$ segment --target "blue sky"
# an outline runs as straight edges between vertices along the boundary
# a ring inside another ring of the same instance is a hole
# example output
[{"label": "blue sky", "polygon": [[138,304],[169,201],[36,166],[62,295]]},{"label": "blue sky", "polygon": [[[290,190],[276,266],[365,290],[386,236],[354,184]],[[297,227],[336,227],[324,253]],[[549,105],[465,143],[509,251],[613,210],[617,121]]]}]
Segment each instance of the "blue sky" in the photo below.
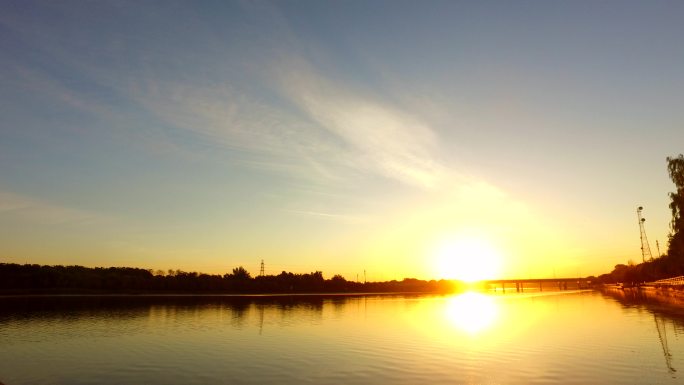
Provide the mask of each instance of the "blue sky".
[{"label": "blue sky", "polygon": [[349,278],[366,268],[382,279],[438,275],[430,266],[436,244],[465,237],[483,237],[504,255],[507,275],[597,274],[629,259],[640,260],[635,208],[644,205],[649,235],[665,244],[669,221],[665,157],[682,153],[684,89],[683,4],[679,2],[566,2],[546,1],[462,2],[299,1],[267,2],[20,2],[0,4],[0,256],[4,261],[59,264],[118,265],[223,272],[241,263],[255,273],[262,257],[270,270],[342,272]]}]

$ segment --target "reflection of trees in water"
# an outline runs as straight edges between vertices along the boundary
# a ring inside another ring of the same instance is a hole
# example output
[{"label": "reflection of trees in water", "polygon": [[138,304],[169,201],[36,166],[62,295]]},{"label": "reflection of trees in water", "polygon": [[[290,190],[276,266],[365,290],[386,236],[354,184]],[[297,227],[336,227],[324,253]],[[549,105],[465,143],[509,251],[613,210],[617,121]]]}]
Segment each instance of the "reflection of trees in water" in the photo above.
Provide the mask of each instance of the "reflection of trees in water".
[{"label": "reflection of trees in water", "polygon": [[613,289],[606,289],[602,293],[615,299],[625,307],[648,311],[653,314],[655,324],[666,365],[669,373],[675,378],[676,369],[673,365],[673,358],[669,343],[668,334],[668,329],[674,332],[675,335],[684,332],[684,309],[681,298],[659,294],[652,292],[635,289],[627,289],[623,290]]},{"label": "reflection of trees in water", "polygon": [[257,305],[257,306],[259,317],[259,335],[262,335],[263,330],[264,318],[264,312],[265,306],[262,304]]},{"label": "reflection of trees in water", "polygon": [[0,322],[9,319],[63,318],[77,319],[98,316],[117,319],[123,319],[164,315],[166,317],[173,317],[182,314],[196,313],[205,309],[221,307],[231,310],[237,318],[243,318],[253,301],[245,297],[195,296],[18,296],[0,298]]},{"label": "reflection of trees in water", "polygon": [[288,296],[284,297],[278,298],[278,303],[274,305],[278,311],[278,321],[280,325],[287,325],[296,324],[302,317],[309,317],[311,322],[320,322],[322,318],[324,303],[324,298],[316,296]]},{"label": "reflection of trees in water", "polygon": [[259,329],[259,334],[263,334],[264,326],[270,322],[276,322],[281,326],[299,323],[302,318],[307,318],[311,321],[318,322],[323,320],[324,309],[331,304],[336,317],[343,313],[348,301],[356,297],[329,295],[294,295],[292,296],[255,296],[235,297],[236,301],[229,304],[233,312],[233,326],[242,327],[248,314],[253,314],[254,318],[253,324]]},{"label": "reflection of trees in water", "polygon": [[8,297],[0,299],[0,322],[12,319],[16,320],[29,319],[50,319],[75,320],[97,316],[101,316],[109,318],[128,319],[148,316],[150,307],[142,302],[119,297],[90,297],[68,296],[57,296],[55,297]]},{"label": "reflection of trees in water", "polygon": [[[358,301],[360,297],[355,296],[335,295],[287,295],[285,296],[254,296],[238,297],[250,304],[248,310],[253,310],[253,315],[255,318],[254,324],[258,327],[260,335],[264,330],[264,326],[271,322],[276,322],[281,326],[285,326],[298,323],[305,317],[312,322],[321,322],[324,317],[324,310],[326,307],[334,312],[335,316],[340,316],[345,310],[349,301]],[[246,315],[251,312],[245,311],[238,314]]]},{"label": "reflection of trees in water", "polygon": [[222,302],[221,305],[226,309],[230,311],[230,324],[234,327],[239,328],[243,328],[247,316],[251,305],[251,302],[247,300],[239,299],[227,302]]},{"label": "reflection of trees in water", "polygon": [[260,296],[141,296],[24,296],[0,298],[0,324],[20,320],[35,320],[39,319],[50,322],[74,322],[97,319],[115,322],[130,320],[148,320],[160,323],[175,323],[181,318],[186,317],[199,318],[212,314],[222,318],[227,317],[232,327],[243,328],[251,313],[258,321],[259,330],[263,331],[264,324],[272,317],[276,317],[281,324],[297,323],[304,316],[316,322],[322,320],[324,307],[330,304],[337,315],[343,312],[349,297],[330,295]]},{"label": "reflection of trees in water", "polygon": [[342,318],[344,315],[346,311],[347,306],[348,298],[342,297],[335,297],[330,300],[330,301],[332,305],[334,316],[337,318]]}]

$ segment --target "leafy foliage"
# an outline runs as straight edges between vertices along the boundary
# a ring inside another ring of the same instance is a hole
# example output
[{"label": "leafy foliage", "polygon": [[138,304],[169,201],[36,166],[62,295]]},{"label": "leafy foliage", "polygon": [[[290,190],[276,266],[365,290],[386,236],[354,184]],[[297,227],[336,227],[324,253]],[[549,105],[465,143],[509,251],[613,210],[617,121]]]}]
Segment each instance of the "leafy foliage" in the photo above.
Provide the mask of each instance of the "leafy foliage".
[{"label": "leafy foliage", "polygon": [[675,186],[676,191],[669,193],[671,201],[669,206],[671,210],[672,216],[670,225],[671,231],[669,238],[668,256],[675,258],[684,259],[684,155],[681,154],[677,157],[667,157],[669,175]]},{"label": "leafy foliage", "polygon": [[91,268],[80,266],[49,266],[0,263],[0,292],[7,293],[308,293],[353,292],[449,292],[454,290],[454,284],[450,281],[425,281],[413,279],[406,279],[402,281],[376,282],[363,283],[348,281],[340,275],[336,275],[331,279],[325,280],[321,271],[303,274],[297,274],[284,271],[278,275],[271,275],[252,277],[248,271],[241,266],[233,269],[232,274],[214,275],[176,270],[171,270],[167,272],[125,267]]},{"label": "leafy foliage", "polygon": [[233,273],[233,277],[236,279],[250,279],[251,277],[250,273],[244,268],[244,267],[240,266],[236,268],[235,267],[232,271]]}]

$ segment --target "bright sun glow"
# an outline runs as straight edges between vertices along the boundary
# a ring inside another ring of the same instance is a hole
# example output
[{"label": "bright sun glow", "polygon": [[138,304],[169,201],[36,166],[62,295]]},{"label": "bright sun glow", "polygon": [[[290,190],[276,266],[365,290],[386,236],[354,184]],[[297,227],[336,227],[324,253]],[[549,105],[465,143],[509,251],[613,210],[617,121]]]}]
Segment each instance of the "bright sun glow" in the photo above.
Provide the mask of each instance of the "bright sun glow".
[{"label": "bright sun glow", "polygon": [[449,321],[459,329],[471,335],[477,334],[491,327],[497,319],[499,312],[497,305],[491,297],[478,293],[469,292],[450,298],[446,308],[446,315]]},{"label": "bright sun glow", "polygon": [[438,249],[435,256],[437,275],[443,278],[460,280],[466,282],[473,282],[488,279],[497,278],[501,271],[502,260],[501,253],[490,243],[484,239],[476,238],[463,238],[453,240],[445,243]]}]

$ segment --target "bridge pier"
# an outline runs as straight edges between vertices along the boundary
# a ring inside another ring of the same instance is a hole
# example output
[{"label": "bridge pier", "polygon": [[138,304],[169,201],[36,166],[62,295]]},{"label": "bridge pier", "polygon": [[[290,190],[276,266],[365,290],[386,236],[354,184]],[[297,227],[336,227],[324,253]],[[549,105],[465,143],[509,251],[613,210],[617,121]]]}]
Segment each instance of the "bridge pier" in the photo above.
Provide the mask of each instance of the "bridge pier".
[{"label": "bridge pier", "polygon": [[[506,293],[507,285],[509,285],[512,290],[514,286],[517,293],[523,293],[525,289],[525,283],[533,285],[538,284],[538,288],[541,293],[544,289],[545,284],[547,289],[552,291],[556,290],[560,291],[569,290],[580,289],[586,286],[584,281],[576,278],[534,278],[530,279],[511,279],[491,280],[485,281],[489,290],[492,290],[497,293],[500,284],[501,290]],[[684,275],[682,279],[684,282]],[[528,289],[530,288],[528,284]]]}]

